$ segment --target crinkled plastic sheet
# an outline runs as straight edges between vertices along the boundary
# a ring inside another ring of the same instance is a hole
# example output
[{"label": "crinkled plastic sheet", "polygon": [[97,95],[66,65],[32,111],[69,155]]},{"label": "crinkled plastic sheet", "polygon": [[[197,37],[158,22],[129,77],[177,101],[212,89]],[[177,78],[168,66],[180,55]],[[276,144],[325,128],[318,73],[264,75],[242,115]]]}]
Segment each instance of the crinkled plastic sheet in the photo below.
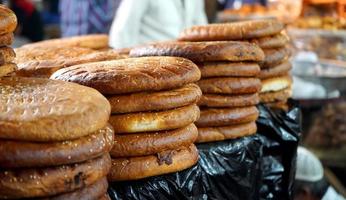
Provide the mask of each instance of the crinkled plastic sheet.
[{"label": "crinkled plastic sheet", "polygon": [[148,178],[136,181],[117,182],[110,184],[109,191],[111,198],[115,200],[122,199],[136,199],[140,200],[151,199],[237,199],[245,200],[249,199],[290,199],[291,192],[295,169],[296,148],[298,144],[299,122],[299,109],[295,107],[288,112],[273,111],[268,109],[264,106],[260,105],[260,116],[258,120],[258,134],[251,136],[237,139],[219,142],[201,144],[197,145],[199,150],[200,158],[198,164],[191,168],[180,172]]}]

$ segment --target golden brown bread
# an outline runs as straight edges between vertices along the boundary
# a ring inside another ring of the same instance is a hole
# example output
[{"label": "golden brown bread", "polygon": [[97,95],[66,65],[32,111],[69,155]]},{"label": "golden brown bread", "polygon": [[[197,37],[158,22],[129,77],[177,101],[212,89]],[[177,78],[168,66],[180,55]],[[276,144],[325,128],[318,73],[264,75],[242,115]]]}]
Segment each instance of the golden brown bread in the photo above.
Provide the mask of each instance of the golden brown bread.
[{"label": "golden brown bread", "polygon": [[287,74],[287,75],[270,78],[265,79],[261,80],[262,88],[260,93],[271,92],[275,91],[279,91],[287,88],[291,86],[293,81],[291,76]]},{"label": "golden brown bread", "polygon": [[282,23],[277,20],[265,19],[263,20],[257,20],[245,21],[230,23],[217,24],[213,24],[198,26],[194,26],[190,28],[185,29],[180,35],[178,39],[184,41],[210,41],[233,40],[240,40],[249,39],[267,36],[276,34],[281,32],[284,27]]},{"label": "golden brown bread", "polygon": [[263,68],[269,68],[274,67],[280,64],[281,63],[286,62],[289,58],[291,54],[291,52],[289,48],[287,47],[280,47],[282,48],[264,49],[263,50],[265,54],[265,60],[259,63],[262,69]]},{"label": "golden brown bread", "polygon": [[192,143],[194,143],[197,138],[198,134],[197,128],[193,123],[185,127],[168,131],[165,131],[148,133],[128,134],[116,135],[114,141],[114,145],[110,153],[112,158],[123,157],[131,157],[149,155],[158,153],[164,151],[177,149],[183,146],[187,146]]},{"label": "golden brown bread", "polygon": [[14,34],[12,33],[7,33],[0,35],[0,46],[8,46],[12,44],[14,39]]},{"label": "golden brown bread", "polygon": [[69,37],[56,39],[52,39],[34,43],[26,44],[28,45],[24,45],[21,47],[30,48],[45,48],[54,46],[58,46],[67,48],[74,47],[79,47],[93,49],[105,49],[109,47],[108,44],[108,39],[109,41],[108,35],[104,34],[89,34],[91,35],[86,35]]},{"label": "golden brown bread", "polygon": [[194,104],[199,100],[202,95],[200,88],[195,84],[189,84],[180,88],[171,90],[154,92],[147,92],[108,96],[107,98],[110,103],[112,112],[114,114],[135,112],[152,111],[167,110],[189,105]]},{"label": "golden brown bread", "polygon": [[252,122],[228,126],[216,127],[212,127],[198,128],[198,137],[196,143],[202,143],[207,142],[220,141],[229,139],[233,139],[246,136],[252,135],[256,133],[257,129],[256,123],[254,121]]},{"label": "golden brown bread", "polygon": [[0,77],[3,77],[8,75],[16,71],[17,69],[17,65],[13,63],[6,63],[8,64],[0,65]]},{"label": "golden brown bread", "polygon": [[0,79],[0,138],[7,139],[29,141],[61,141],[74,139],[88,135],[106,126],[110,113],[110,105],[106,98],[94,89],[67,82],[46,79],[15,77],[7,77]]},{"label": "golden brown bread", "polygon": [[107,192],[108,185],[107,178],[101,178],[101,179],[97,181],[91,185],[77,190],[72,192],[62,194],[54,196],[41,198],[37,199],[39,200],[97,200],[105,195]]},{"label": "golden brown bread", "polygon": [[110,151],[113,145],[114,135],[112,127],[109,124],[108,126],[95,132],[94,134],[73,140],[60,142],[41,143],[33,142],[25,142],[10,140],[0,140],[0,168],[11,168],[34,167],[42,167],[55,166],[67,164],[71,164],[85,161],[99,156]]},{"label": "golden brown bread", "polygon": [[143,156],[139,157],[123,158],[112,159],[112,167],[110,172],[108,176],[108,180],[112,182],[117,181],[136,180],[148,177],[154,176],[181,171],[190,167],[196,164],[199,158],[198,151],[193,143],[188,147],[182,147],[176,150],[171,150],[155,155]]},{"label": "golden brown bread", "polygon": [[259,103],[259,100],[258,93],[254,93],[252,94],[232,95],[209,94],[204,94],[198,103],[200,107],[228,107],[242,107],[255,105]]},{"label": "golden brown bread", "polygon": [[156,91],[172,89],[180,87],[184,85],[198,81],[200,78],[200,72],[197,66],[189,60],[183,58],[173,57],[147,57],[143,58],[132,58],[110,61],[100,62],[78,65],[59,70],[51,76],[51,79],[57,79],[67,81],[74,82],[94,88],[104,94],[120,94],[147,91]]},{"label": "golden brown bread", "polygon": [[269,36],[258,38],[250,39],[249,42],[257,44],[260,47],[264,49],[271,48],[276,48],[283,47],[287,44],[289,40],[288,36],[282,33],[280,33],[278,34]]},{"label": "golden brown bread", "polygon": [[7,46],[3,47],[0,47],[0,65],[2,65],[6,63],[10,63],[13,62],[16,56],[16,55],[13,49],[9,47],[5,47]]},{"label": "golden brown bread", "polygon": [[248,106],[250,107],[230,108],[217,108],[213,109],[211,108],[205,109],[201,109],[201,112],[199,120],[195,123],[198,128],[203,127],[225,126],[233,125],[236,124],[240,124],[255,121],[258,117],[259,113],[256,107],[254,106]]},{"label": "golden brown bread", "polygon": [[288,88],[277,91],[261,93],[259,94],[260,98],[260,101],[264,103],[269,103],[274,102],[285,101],[292,96],[292,89],[293,88],[289,87]]},{"label": "golden brown bread", "polygon": [[95,159],[86,161],[86,162],[78,164],[66,165],[56,167],[44,168],[28,168],[12,170],[2,169],[0,171],[0,198],[4,199],[29,198],[51,196],[63,193],[75,191],[76,190],[90,185],[106,176],[111,166],[111,160],[109,154],[104,154],[104,155]]},{"label": "golden brown bread", "polygon": [[287,104],[287,100],[283,100],[285,101],[279,101],[267,103],[264,104],[272,109],[275,109],[282,110],[287,112],[289,109],[289,105]]},{"label": "golden brown bread", "polygon": [[196,121],[199,117],[200,112],[198,106],[194,104],[170,110],[155,112],[132,113],[128,114],[123,114],[111,115],[109,122],[114,128],[115,133],[122,134],[128,133],[143,132],[157,131],[166,130],[170,130],[183,127],[188,125]]},{"label": "golden brown bread", "polygon": [[199,81],[197,83],[200,88],[201,89],[203,94],[210,94],[208,93],[215,94],[247,94],[259,92],[261,88],[261,83],[260,79],[256,78],[241,78],[225,77],[221,78],[217,77],[219,78],[214,78],[202,79]]},{"label": "golden brown bread", "polygon": [[56,71],[60,69],[74,65],[92,62],[119,59],[123,58],[119,54],[112,50],[102,51],[98,52],[90,49],[78,47],[71,47],[67,48],[63,46],[51,46],[47,47],[25,48],[23,47],[15,49],[17,56],[15,60],[19,69],[16,74],[20,76],[31,77],[41,77],[48,78]]},{"label": "golden brown bread", "polygon": [[198,65],[201,71],[201,74],[202,78],[217,77],[253,77],[257,76],[260,72],[260,68],[258,64],[254,63],[245,63],[239,62],[241,63],[227,62],[205,62],[203,63],[198,63]]},{"label": "golden brown bread", "polygon": [[17,19],[15,13],[11,10],[5,6],[0,4],[0,34],[10,33],[14,31],[17,25]]},{"label": "golden brown bread", "polygon": [[191,60],[195,62],[216,61],[231,61],[235,62],[244,61],[260,61],[264,60],[264,55],[261,49],[256,45],[247,42],[227,41],[218,41],[216,42],[168,42],[152,44],[145,45],[133,48],[130,52],[130,57],[155,56],[172,56],[183,57]]},{"label": "golden brown bread", "polygon": [[261,69],[260,73],[258,77],[261,79],[271,78],[288,74],[292,67],[291,63],[288,61],[280,64],[271,68],[267,68]]}]

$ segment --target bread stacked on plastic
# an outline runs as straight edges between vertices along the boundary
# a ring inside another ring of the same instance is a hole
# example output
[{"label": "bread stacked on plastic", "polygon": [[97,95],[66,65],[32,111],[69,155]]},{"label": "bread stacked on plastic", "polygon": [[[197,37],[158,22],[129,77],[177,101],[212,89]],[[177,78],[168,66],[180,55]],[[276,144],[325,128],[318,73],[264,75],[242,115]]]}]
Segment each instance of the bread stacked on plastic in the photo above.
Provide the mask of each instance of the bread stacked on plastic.
[{"label": "bread stacked on plastic", "polygon": [[2,77],[0,81],[0,199],[39,199],[43,198],[56,199],[99,199],[106,198],[108,185],[106,177],[111,167],[111,159],[109,153],[113,144],[113,129],[107,124],[110,113],[110,106],[108,101],[96,90],[75,84],[45,79],[41,79],[14,77]]},{"label": "bread stacked on plastic", "polygon": [[53,74],[50,78],[67,81],[71,81],[97,89],[107,97],[111,105],[112,114],[109,121],[114,128],[115,134],[115,144],[111,151],[112,167],[109,177],[109,181],[117,181],[132,180],[180,171],[190,167],[198,162],[198,152],[194,144],[198,134],[194,123],[199,117],[200,111],[196,104],[202,95],[198,86],[193,83],[200,79],[200,72],[195,64],[185,58],[165,57],[144,57],[142,58],[132,58],[113,61],[98,62],[73,66],[59,70]]},{"label": "bread stacked on plastic", "polygon": [[0,77],[8,76],[9,75],[14,72],[17,68],[16,64],[13,62],[16,56],[14,50],[9,46],[13,43],[14,37],[13,33],[17,25],[17,19],[15,15],[11,10],[4,6],[0,4]]},{"label": "bread stacked on plastic", "polygon": [[129,55],[134,57],[147,56],[176,56],[188,58],[197,64],[200,68],[202,77],[198,84],[203,93],[202,97],[198,104],[201,110],[201,115],[199,119],[196,123],[199,133],[197,143],[216,141],[235,138],[250,135],[256,133],[257,128],[255,122],[258,116],[258,111],[255,105],[259,102],[258,96],[261,86],[261,82],[257,77],[260,71],[258,63],[264,59],[264,55],[261,49],[256,45],[246,42],[217,41],[213,42],[171,42],[146,45],[132,49]]},{"label": "bread stacked on plastic", "polygon": [[178,39],[185,41],[198,41],[243,40],[256,44],[262,48],[265,54],[265,59],[260,63],[261,71],[258,77],[261,79],[262,87],[260,94],[260,101],[271,106],[280,107],[284,106],[287,100],[291,95],[292,91],[291,87],[292,83],[292,79],[289,73],[291,69],[291,65],[289,61],[290,51],[288,47],[287,48],[288,39],[286,35],[282,33],[284,28],[283,24],[276,20],[255,20],[251,21],[222,24],[216,24],[204,26],[197,26],[184,30]]}]

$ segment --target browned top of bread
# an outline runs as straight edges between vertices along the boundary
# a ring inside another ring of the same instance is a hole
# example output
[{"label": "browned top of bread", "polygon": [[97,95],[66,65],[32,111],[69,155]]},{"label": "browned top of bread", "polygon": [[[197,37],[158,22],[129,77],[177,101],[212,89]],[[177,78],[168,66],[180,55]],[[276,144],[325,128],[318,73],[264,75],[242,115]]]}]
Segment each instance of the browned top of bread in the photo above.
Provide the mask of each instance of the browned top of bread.
[{"label": "browned top of bread", "polygon": [[15,60],[18,66],[18,70],[17,74],[21,76],[32,77],[43,77],[48,78],[56,71],[62,68],[68,67],[68,66],[91,62],[108,60],[113,59],[118,59],[122,57],[119,54],[112,50],[102,51],[96,51],[88,48],[74,47],[50,46],[48,47],[41,47],[31,48],[23,47],[15,49],[17,56]]},{"label": "browned top of bread", "polygon": [[104,34],[91,34],[89,35],[77,36],[64,38],[56,39],[52,39],[34,43],[32,43],[22,46],[24,47],[28,47],[32,48],[43,47],[43,48],[51,46],[59,46],[67,48],[70,47],[81,47],[93,49],[101,49],[108,48],[108,39],[109,41],[108,35]]},{"label": "browned top of bread", "polygon": [[1,34],[0,37],[0,46],[6,46],[11,45],[14,39],[14,34],[12,33],[4,33],[6,34]]},{"label": "browned top of bread", "polygon": [[11,10],[3,5],[0,4],[0,34],[2,34],[9,33],[14,31],[17,25],[17,19],[15,13]]},{"label": "browned top of bread", "polygon": [[16,55],[13,49],[9,47],[5,46],[6,47],[0,47],[0,66],[6,63],[10,63],[14,60]]},{"label": "browned top of bread", "polygon": [[94,89],[71,83],[46,79],[23,78],[17,77],[0,78],[0,138],[17,140],[34,141],[61,141],[75,139],[92,133],[106,126],[110,113],[110,105],[106,98]]},{"label": "browned top of bread", "polygon": [[212,24],[201,26],[194,26],[190,28],[184,30],[180,35],[178,39],[184,41],[209,41],[232,40],[240,40],[249,39],[267,36],[279,33],[284,27],[282,23],[277,20],[267,19],[262,20],[255,20],[236,22],[230,23],[216,24]]},{"label": "browned top of bread", "polygon": [[168,42],[145,45],[139,47],[133,48],[130,52],[130,57],[153,56],[174,56],[187,58],[195,62],[214,61],[260,61],[264,60],[264,54],[260,48],[256,45],[247,42],[229,41],[219,41],[217,42]]},{"label": "browned top of bread", "polygon": [[183,58],[173,57],[147,57],[143,58],[132,58],[117,60],[91,63],[78,65],[59,70],[50,77],[53,79],[57,79],[67,81],[74,82],[94,88],[105,94],[119,94],[146,91],[156,91],[181,87],[186,84],[198,81],[201,75],[197,66],[189,60]]}]

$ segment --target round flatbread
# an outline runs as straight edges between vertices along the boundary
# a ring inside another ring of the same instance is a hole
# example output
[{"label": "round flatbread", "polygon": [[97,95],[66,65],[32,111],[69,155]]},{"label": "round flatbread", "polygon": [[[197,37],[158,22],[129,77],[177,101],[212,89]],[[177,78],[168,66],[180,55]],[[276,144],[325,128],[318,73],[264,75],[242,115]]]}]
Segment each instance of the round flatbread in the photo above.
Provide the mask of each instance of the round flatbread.
[{"label": "round flatbread", "polygon": [[45,168],[28,168],[12,170],[0,170],[0,199],[8,199],[29,198],[51,196],[74,191],[90,185],[106,176],[111,166],[111,160],[108,154],[102,156],[92,160],[89,160],[83,163],[70,165],[65,165],[57,167]]},{"label": "round flatbread", "polygon": [[229,41],[218,41],[216,42],[169,42],[150,44],[137,47],[133,48],[130,52],[130,57],[157,56],[171,56],[182,57],[186,58],[195,62],[216,61],[231,61],[235,62],[246,61],[260,61],[264,60],[264,55],[261,49],[256,45],[247,42]]},{"label": "round flatbread", "polygon": [[240,107],[251,106],[255,105],[259,103],[259,100],[258,93],[254,93],[252,94],[232,95],[209,94],[204,94],[198,103],[199,106],[202,107],[218,108],[221,107]]},{"label": "round flatbread", "polygon": [[282,76],[271,78],[261,80],[262,86],[260,93],[273,92],[278,91],[291,87],[292,83],[292,77],[289,75],[284,75],[286,76]]},{"label": "round flatbread", "polygon": [[197,66],[189,60],[183,58],[173,57],[147,57],[143,58],[133,58],[85,64],[73,66],[68,68],[62,69],[53,74],[51,78],[67,81],[74,82],[94,88],[104,94],[119,94],[148,91],[157,91],[178,88],[190,83],[197,82],[200,78],[200,72]]},{"label": "round flatbread", "polygon": [[112,127],[109,125],[106,127],[97,131],[93,134],[73,140],[60,142],[41,143],[33,142],[25,142],[10,140],[0,140],[0,168],[12,168],[35,167],[42,167],[55,166],[82,162],[99,156],[110,151],[113,145],[114,136]]},{"label": "round flatbread", "polygon": [[211,41],[234,40],[240,40],[256,38],[277,34],[281,32],[284,28],[283,24],[277,20],[267,19],[262,20],[257,20],[245,21],[229,23],[217,24],[213,24],[198,26],[194,26],[190,28],[185,29],[180,35],[178,39],[184,41]]},{"label": "round flatbread", "polygon": [[17,25],[17,19],[15,13],[11,10],[3,5],[0,4],[0,35],[3,34],[14,32],[15,29]]},{"label": "round flatbread", "polygon": [[118,181],[135,180],[142,179],[148,177],[171,173],[181,171],[190,167],[196,164],[199,158],[198,151],[194,144],[192,144],[188,147],[182,147],[176,150],[171,150],[160,153],[156,155],[143,156],[139,157],[123,158],[112,159],[112,167],[110,172],[108,176],[108,180],[113,182]]},{"label": "round flatbread", "polygon": [[184,127],[196,121],[199,117],[199,107],[195,104],[190,105],[170,110],[155,112],[132,113],[128,114],[124,114],[112,115],[109,120],[109,123],[114,127],[115,133],[122,134],[126,133],[145,132],[166,130],[170,130]]},{"label": "round flatbread", "polygon": [[273,48],[277,48],[286,46],[289,40],[288,36],[282,33],[274,35],[258,38],[256,38],[249,40],[249,42],[257,44],[260,47],[264,49]]},{"label": "round flatbread", "polygon": [[261,83],[260,79],[256,78],[238,78],[228,77],[226,78],[215,78],[201,79],[201,80],[197,82],[198,85],[201,89],[203,94],[249,94],[259,92],[261,88]]},{"label": "round flatbread", "polygon": [[114,140],[114,144],[115,144],[110,153],[112,158],[123,157],[129,157],[142,156],[154,154],[164,151],[177,149],[183,146],[187,146],[192,143],[194,143],[197,138],[198,134],[197,127],[193,124],[186,126],[186,127],[168,131],[155,132],[151,133],[126,134],[122,135],[116,135]]},{"label": "round flatbread", "polygon": [[259,112],[255,106],[249,106],[251,107],[231,108],[220,108],[214,109],[210,108],[206,109],[201,109],[201,112],[199,120],[195,122],[195,123],[198,128],[203,127],[204,127],[227,126],[236,124],[240,124],[254,121],[258,118]]},{"label": "round flatbread", "polygon": [[28,141],[60,141],[71,140],[88,135],[106,126],[110,113],[110,106],[106,98],[94,89],[67,82],[45,79],[14,77],[0,78],[0,115],[0,138],[5,139]]},{"label": "round flatbread", "polygon": [[205,62],[203,63],[199,63],[198,65],[201,71],[201,74],[202,78],[219,77],[253,77],[257,76],[260,72],[260,68],[258,64],[254,63],[245,63],[239,62],[241,63],[227,62]]},{"label": "round flatbread", "polygon": [[287,61],[291,55],[291,52],[289,48],[287,47],[281,47],[283,48],[267,49],[263,49],[263,50],[265,54],[265,60],[259,63],[262,69],[263,68],[269,68],[274,67],[282,63]]},{"label": "round flatbread", "polygon": [[263,103],[268,103],[281,101],[285,101],[292,96],[292,89],[293,88],[289,87],[288,88],[277,91],[261,93],[259,94],[260,98],[260,101]]},{"label": "round flatbread", "polygon": [[16,56],[16,55],[13,49],[9,47],[5,47],[7,46],[3,47],[0,47],[0,65],[3,65],[4,64],[13,62]]},{"label": "round flatbread", "polygon": [[271,68],[267,68],[261,69],[260,74],[258,76],[260,79],[264,79],[271,78],[284,75],[289,73],[292,67],[291,63],[288,61],[286,62],[284,62],[276,66]]},{"label": "round flatbread", "polygon": [[157,111],[168,110],[197,103],[197,101],[202,97],[202,93],[199,87],[195,84],[189,84],[180,88],[171,90],[155,92],[148,92],[136,93],[120,95],[114,95],[107,97],[110,103],[113,114],[126,113],[138,112],[149,111]]},{"label": "round flatbread", "polygon": [[219,127],[214,127],[198,128],[198,137],[196,141],[196,143],[201,143],[219,141],[230,139],[234,139],[251,135],[255,134],[257,130],[257,127],[255,122],[250,122],[248,123],[235,125]]},{"label": "round flatbread", "polygon": [[13,63],[6,63],[8,64],[1,65],[0,68],[0,77],[8,76],[10,74],[16,71],[17,69],[17,65]]},{"label": "round flatbread", "polygon": [[14,34],[12,33],[6,33],[1,35],[0,36],[0,47],[3,46],[8,46],[12,44],[14,39]]}]

